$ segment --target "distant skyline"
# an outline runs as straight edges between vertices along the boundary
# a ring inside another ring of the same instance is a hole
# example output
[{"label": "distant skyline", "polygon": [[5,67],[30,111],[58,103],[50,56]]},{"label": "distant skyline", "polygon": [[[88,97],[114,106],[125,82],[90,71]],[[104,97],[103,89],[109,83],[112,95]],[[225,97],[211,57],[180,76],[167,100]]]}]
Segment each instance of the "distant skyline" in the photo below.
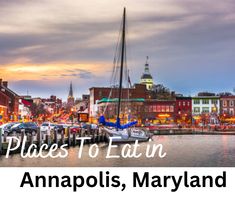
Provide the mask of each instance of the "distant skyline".
[{"label": "distant skyline", "polygon": [[232,92],[235,85],[234,77],[235,69],[235,7],[234,0],[215,1],[193,0],[103,0],[96,1],[88,0],[84,1],[50,0],[31,1],[27,0],[0,0],[0,78],[9,81],[9,87],[19,94],[24,95],[28,93],[34,97],[48,97],[53,94],[64,100],[68,97],[70,83],[72,80],[75,98],[87,93],[90,87],[97,86],[109,86],[109,80],[111,76],[112,64],[122,16],[123,6],[127,8],[128,38],[127,59],[132,83],[138,83],[143,72],[146,56],[149,56],[150,71],[156,84],[163,84],[173,91],[187,95],[193,95],[200,91],[221,92],[227,91]]}]

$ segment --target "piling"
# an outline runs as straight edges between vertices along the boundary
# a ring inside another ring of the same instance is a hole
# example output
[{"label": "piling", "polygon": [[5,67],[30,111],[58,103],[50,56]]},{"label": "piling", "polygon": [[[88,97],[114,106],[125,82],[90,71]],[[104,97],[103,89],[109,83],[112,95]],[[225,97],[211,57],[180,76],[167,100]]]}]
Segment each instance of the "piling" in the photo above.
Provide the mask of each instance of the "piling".
[{"label": "piling", "polygon": [[70,136],[71,130],[69,126],[68,128],[68,146],[69,148],[71,144],[71,140]]},{"label": "piling", "polygon": [[38,147],[41,147],[42,141],[42,137],[40,128],[38,128],[37,131],[37,141]]},{"label": "piling", "polygon": [[97,131],[97,142],[100,142],[100,133],[98,128]]},{"label": "piling", "polygon": [[50,135],[46,135],[46,143],[49,147],[50,145]]},{"label": "piling", "polygon": [[95,143],[96,139],[95,134],[95,130],[92,130],[92,143]]},{"label": "piling", "polygon": [[64,143],[64,138],[65,130],[64,128],[61,132],[61,145],[65,144]]},{"label": "piling", "polygon": [[76,133],[74,131],[73,136],[73,146],[76,146]]},{"label": "piling", "polygon": [[56,129],[54,129],[54,143],[58,144],[58,130]]},{"label": "piling", "polygon": [[29,145],[33,144],[33,134],[31,134],[33,133],[29,134]]},{"label": "piling", "polygon": [[4,131],[3,142],[7,142],[7,133],[5,132]]},{"label": "piling", "polygon": [[21,146],[22,146],[25,134],[25,130],[22,130],[21,133],[21,141],[20,142]]}]

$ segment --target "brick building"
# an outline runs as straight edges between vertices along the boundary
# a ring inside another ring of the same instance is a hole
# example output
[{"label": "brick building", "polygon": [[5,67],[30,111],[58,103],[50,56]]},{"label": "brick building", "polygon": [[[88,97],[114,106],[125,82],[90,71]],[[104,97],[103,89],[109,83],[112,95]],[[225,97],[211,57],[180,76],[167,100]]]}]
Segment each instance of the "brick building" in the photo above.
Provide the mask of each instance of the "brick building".
[{"label": "brick building", "polygon": [[153,123],[170,123],[174,122],[175,118],[175,103],[176,103],[175,99],[169,100],[164,100],[150,99],[146,99],[144,103],[144,113],[142,118],[143,122],[147,122],[149,121]]},{"label": "brick building", "polygon": [[[4,107],[4,113],[7,113],[7,117],[11,119],[12,120],[17,120],[19,108],[19,102],[20,96],[10,89],[8,87],[8,82],[6,81],[2,81],[2,79],[0,79],[0,84],[1,96],[1,100],[3,101],[0,101],[1,103],[5,103],[2,108],[3,109]],[[8,101],[8,105],[7,103]]]},{"label": "brick building", "polygon": [[235,97],[234,95],[232,96],[221,96],[220,99],[220,113],[226,116],[231,117],[235,115]]},{"label": "brick building", "polygon": [[[90,92],[89,111],[89,116],[92,118],[97,118],[99,114],[99,112],[98,105],[100,105],[102,107],[104,104],[104,102],[98,102],[101,100],[107,98],[117,99],[118,97],[118,88],[100,87],[92,87],[91,89],[90,87]],[[131,88],[123,88],[122,91],[122,98],[125,99],[146,99],[150,97],[150,93],[149,92],[146,88],[146,85],[144,84],[136,84]],[[133,100],[132,107],[130,108],[135,108],[135,104],[137,104],[138,102],[138,106],[140,105],[139,101]]]},{"label": "brick building", "polygon": [[191,123],[192,117],[192,98],[190,97],[178,96],[177,98],[176,96],[175,111],[175,118],[176,122],[181,123]]},{"label": "brick building", "polygon": [[4,122],[6,118],[8,115],[9,104],[10,98],[5,94],[4,93],[4,89],[1,88],[0,93],[0,122]]}]

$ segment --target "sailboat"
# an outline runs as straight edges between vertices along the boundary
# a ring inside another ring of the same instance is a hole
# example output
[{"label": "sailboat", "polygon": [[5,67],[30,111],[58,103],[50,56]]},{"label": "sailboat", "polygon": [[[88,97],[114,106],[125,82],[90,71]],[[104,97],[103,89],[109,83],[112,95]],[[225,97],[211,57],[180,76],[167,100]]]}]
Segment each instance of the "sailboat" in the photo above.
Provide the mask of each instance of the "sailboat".
[{"label": "sailboat", "polygon": [[142,129],[134,127],[137,123],[137,121],[130,122],[126,124],[122,125],[121,124],[120,118],[121,106],[122,88],[123,82],[123,75],[124,59],[126,55],[125,53],[126,38],[125,32],[126,30],[126,10],[124,7],[123,18],[122,27],[121,42],[121,46],[120,48],[121,50],[120,70],[118,94],[117,104],[118,102],[117,111],[117,117],[116,122],[107,122],[105,119],[104,115],[100,116],[99,121],[100,125],[104,125],[100,128],[108,134],[108,139],[112,138],[113,143],[114,142],[133,142],[137,140],[140,141],[148,141],[150,137],[150,136],[147,132]]}]

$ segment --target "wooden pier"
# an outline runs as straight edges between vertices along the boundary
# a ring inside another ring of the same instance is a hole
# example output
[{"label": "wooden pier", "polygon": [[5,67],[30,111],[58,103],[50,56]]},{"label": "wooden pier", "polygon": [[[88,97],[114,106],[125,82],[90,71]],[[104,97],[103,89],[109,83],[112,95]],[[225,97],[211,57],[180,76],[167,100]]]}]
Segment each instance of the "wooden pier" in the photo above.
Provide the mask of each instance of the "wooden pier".
[{"label": "wooden pier", "polygon": [[[25,132],[21,132],[21,134],[16,134],[9,136],[5,133],[3,136],[0,128],[0,155],[4,155],[6,154],[9,143],[9,141],[11,137],[15,137],[20,140],[20,147],[10,153],[20,153],[22,146],[23,140],[25,136],[27,137],[27,141],[26,142],[24,151],[27,151],[29,147],[33,144],[37,145],[37,147],[38,151],[43,144],[47,144],[49,147],[53,144],[57,144],[59,147],[65,144],[66,144],[68,148],[78,146],[81,144],[81,137],[88,137],[91,139],[86,139],[83,144],[87,144],[98,143],[107,142],[107,138],[106,133],[101,131],[98,129],[82,129],[78,132],[74,133],[72,133],[70,127],[69,127],[59,132],[56,130],[51,130],[50,134],[41,133],[40,129],[38,129],[36,133],[30,134],[25,134]],[[15,147],[17,142],[15,138],[13,138],[12,148],[13,147]]]}]

